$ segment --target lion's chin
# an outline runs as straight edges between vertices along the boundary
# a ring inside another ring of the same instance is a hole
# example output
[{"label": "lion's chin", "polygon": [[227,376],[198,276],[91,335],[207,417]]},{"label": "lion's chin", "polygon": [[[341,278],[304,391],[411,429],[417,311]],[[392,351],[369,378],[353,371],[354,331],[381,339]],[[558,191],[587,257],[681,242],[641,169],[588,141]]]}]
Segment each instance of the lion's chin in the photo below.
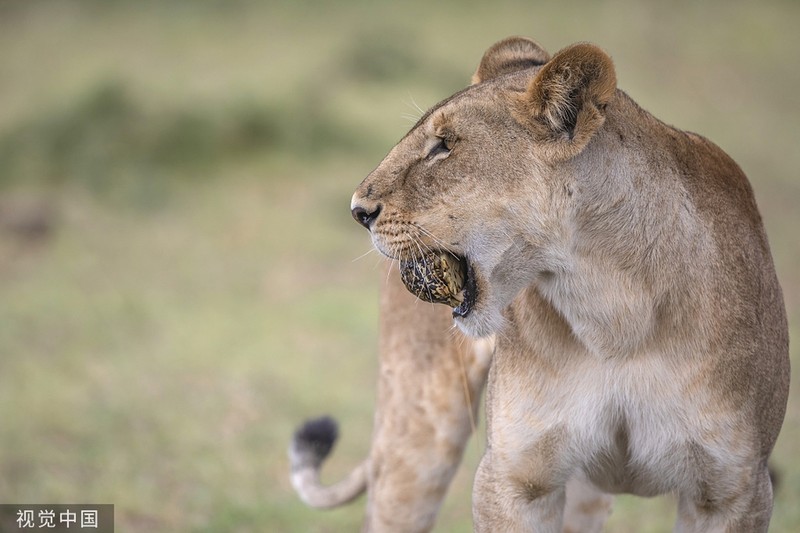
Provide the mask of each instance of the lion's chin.
[{"label": "lion's chin", "polygon": [[467,261],[467,274],[465,282],[464,300],[458,307],[454,308],[452,313],[455,323],[464,334],[473,337],[485,337],[493,334],[502,329],[505,322],[500,307],[495,305],[491,297],[491,292],[488,287],[485,279],[471,261]]},{"label": "lion's chin", "polygon": [[454,316],[454,321],[458,328],[466,335],[470,337],[479,338],[487,337],[496,333],[502,330],[505,324],[505,320],[501,313],[493,310],[485,310],[481,308],[476,308],[465,317]]}]

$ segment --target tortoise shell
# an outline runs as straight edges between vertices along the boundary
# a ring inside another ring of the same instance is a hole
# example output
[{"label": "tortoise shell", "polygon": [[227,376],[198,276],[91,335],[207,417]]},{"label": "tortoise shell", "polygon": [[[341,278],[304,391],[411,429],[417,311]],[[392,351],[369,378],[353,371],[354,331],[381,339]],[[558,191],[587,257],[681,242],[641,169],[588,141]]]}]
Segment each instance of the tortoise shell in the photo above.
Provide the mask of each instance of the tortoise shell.
[{"label": "tortoise shell", "polygon": [[418,298],[428,302],[445,304],[455,308],[463,302],[463,292],[466,276],[466,268],[463,261],[448,252],[440,251],[434,251],[410,261],[401,261],[400,266],[401,278],[407,289]]}]

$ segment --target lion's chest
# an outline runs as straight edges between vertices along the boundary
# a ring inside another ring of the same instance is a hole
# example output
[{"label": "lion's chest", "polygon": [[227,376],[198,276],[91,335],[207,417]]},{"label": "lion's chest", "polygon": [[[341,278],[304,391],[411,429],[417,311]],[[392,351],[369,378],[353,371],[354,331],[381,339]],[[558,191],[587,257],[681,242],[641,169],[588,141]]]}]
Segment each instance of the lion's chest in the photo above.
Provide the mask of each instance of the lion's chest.
[{"label": "lion's chest", "polygon": [[[693,483],[701,476],[697,450],[703,450],[705,462],[717,450],[728,448],[737,437],[729,432],[731,420],[718,406],[709,391],[696,389],[696,371],[668,363],[669,359],[661,354],[647,354],[631,360],[602,360],[587,352],[566,357],[559,365],[529,357],[527,372],[521,372],[517,362],[516,374],[507,373],[502,353],[497,353],[495,378],[492,384],[492,446],[503,450],[503,455],[515,464],[530,464],[545,456],[550,465],[581,469],[597,486],[609,492],[623,492],[646,496],[662,494]],[[541,453],[540,443],[556,451],[556,456]]]},{"label": "lion's chest", "polygon": [[664,493],[691,482],[686,473],[692,470],[691,446],[702,432],[695,407],[688,404],[681,378],[657,363],[651,363],[635,369],[597,370],[593,384],[585,386],[594,392],[571,405],[572,417],[571,431],[582,469],[593,482],[606,491],[616,493],[624,492],[648,497]]}]

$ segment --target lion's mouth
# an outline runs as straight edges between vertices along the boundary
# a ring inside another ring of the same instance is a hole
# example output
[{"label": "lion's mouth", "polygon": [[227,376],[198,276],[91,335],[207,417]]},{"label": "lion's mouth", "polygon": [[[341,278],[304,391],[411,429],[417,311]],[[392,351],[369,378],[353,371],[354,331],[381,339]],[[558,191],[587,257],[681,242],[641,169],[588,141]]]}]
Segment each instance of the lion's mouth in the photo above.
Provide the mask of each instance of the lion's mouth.
[{"label": "lion's mouth", "polygon": [[475,303],[477,294],[474,270],[469,261],[464,257],[444,251],[432,251],[413,259],[400,262],[401,279],[408,290],[420,299],[433,303],[440,303],[448,305],[453,308],[453,316],[464,318],[470,313]]},{"label": "lion's mouth", "polygon": [[462,290],[463,299],[459,305],[453,309],[453,317],[466,318],[472,310],[477,300],[477,285],[475,277],[475,272],[471,262],[467,261],[465,257],[461,259],[466,266],[466,273],[464,286]]}]

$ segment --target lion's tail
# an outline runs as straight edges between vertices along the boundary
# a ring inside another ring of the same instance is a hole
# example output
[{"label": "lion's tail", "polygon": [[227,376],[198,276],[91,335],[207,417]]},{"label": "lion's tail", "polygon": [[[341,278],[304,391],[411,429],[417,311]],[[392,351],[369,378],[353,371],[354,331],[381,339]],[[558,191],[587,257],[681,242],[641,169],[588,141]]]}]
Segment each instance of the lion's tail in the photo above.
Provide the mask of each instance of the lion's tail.
[{"label": "lion's tail", "polygon": [[346,478],[331,486],[323,486],[319,480],[320,467],[331,451],[338,436],[338,425],[332,418],[325,416],[305,422],[295,433],[289,451],[292,485],[304,503],[314,508],[330,508],[340,506],[353,500],[365,491],[367,484],[367,460],[365,460],[351,471]]}]

